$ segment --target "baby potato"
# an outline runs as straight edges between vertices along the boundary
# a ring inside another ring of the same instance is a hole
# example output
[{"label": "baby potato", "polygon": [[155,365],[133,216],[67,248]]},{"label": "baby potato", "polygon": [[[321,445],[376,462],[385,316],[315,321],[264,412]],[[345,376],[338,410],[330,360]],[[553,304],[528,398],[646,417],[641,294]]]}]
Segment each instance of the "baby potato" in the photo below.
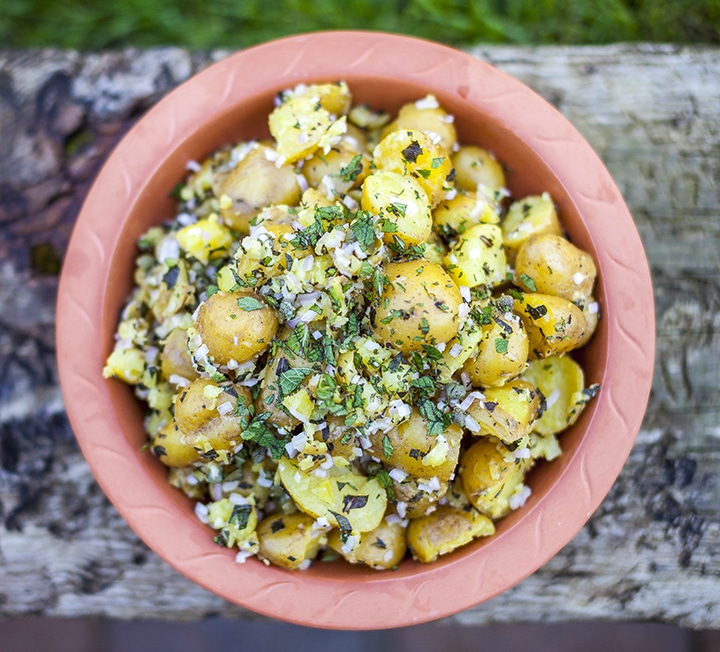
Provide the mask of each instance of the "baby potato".
[{"label": "baby potato", "polygon": [[225,256],[233,239],[231,232],[226,226],[220,223],[216,214],[211,214],[210,216],[187,225],[177,231],[176,238],[181,249],[201,262],[206,264],[210,259]]},{"label": "baby potato", "polygon": [[347,460],[352,460],[355,456],[354,449],[356,445],[354,428],[345,425],[344,418],[330,415],[327,419],[328,428],[322,431],[321,438],[327,447],[328,453],[335,458],[338,457]]},{"label": "baby potato", "polygon": [[231,451],[242,441],[241,435],[243,427],[248,421],[234,414],[239,401],[248,410],[252,404],[252,396],[246,387],[222,388],[208,378],[198,378],[180,392],[176,398],[174,411],[176,424],[187,437],[186,441],[204,453]]},{"label": "baby potato", "polygon": [[592,293],[597,273],[593,259],[588,253],[576,247],[562,236],[548,233],[534,236],[520,245],[515,262],[516,281],[524,290],[558,296],[573,302],[589,297]]},{"label": "baby potato", "polygon": [[503,246],[503,239],[500,227],[494,224],[477,224],[468,228],[451,248],[444,261],[446,269],[458,285],[464,285],[472,288],[482,285],[489,285],[496,286],[506,281],[507,262]]},{"label": "baby potato", "polygon": [[546,410],[533,426],[533,430],[545,436],[558,434],[575,422],[590,397],[585,390],[585,380],[583,368],[568,355],[560,355],[532,361],[523,374],[523,378],[538,388],[546,398]]},{"label": "baby potato", "polygon": [[305,561],[315,559],[322,545],[325,534],[321,529],[312,528],[316,519],[302,512],[297,512],[293,514],[272,514],[261,521],[257,528],[257,533],[259,541],[259,557],[268,561],[282,568],[291,570],[298,569]]},{"label": "baby potato", "polygon": [[346,82],[342,81],[335,83],[327,83],[306,85],[301,84],[294,88],[282,92],[278,97],[283,103],[291,99],[301,100],[312,106],[319,106],[334,116],[346,115],[351,107],[352,98],[350,90]]},{"label": "baby potato", "polygon": [[439,500],[445,496],[449,486],[448,482],[444,481],[435,482],[431,480],[425,481],[409,475],[401,481],[393,479],[392,489],[397,513],[403,517],[411,519],[426,515],[434,510]]},{"label": "baby potato", "polygon": [[384,241],[390,243],[398,236],[406,245],[416,245],[427,241],[432,231],[432,217],[428,197],[421,185],[412,177],[392,171],[380,170],[371,174],[365,179],[362,187],[361,204],[362,209],[384,217]]},{"label": "baby potato", "polygon": [[202,460],[199,451],[195,449],[186,436],[178,427],[174,420],[168,423],[158,431],[152,441],[151,448],[155,456],[166,466],[178,468],[185,467]]},{"label": "baby potato", "polygon": [[488,150],[477,146],[462,146],[452,157],[452,161],[455,171],[455,184],[459,189],[476,192],[481,189],[492,192],[504,188],[506,183],[505,176],[502,166]]},{"label": "baby potato", "polygon": [[216,364],[226,365],[231,359],[242,364],[268,348],[278,329],[278,320],[274,310],[258,295],[248,290],[241,290],[234,292],[217,292],[199,306],[196,321],[196,329]]},{"label": "baby potato", "polygon": [[578,344],[577,348],[584,346],[593,336],[597,328],[600,316],[599,305],[594,297],[592,295],[574,302],[573,303],[580,308],[586,320],[587,327],[584,335]]},{"label": "baby potato", "polygon": [[439,106],[434,96],[430,95],[420,100],[406,104],[399,109],[396,119],[384,128],[381,135],[382,138],[397,130],[414,130],[423,132],[432,138],[439,137],[439,144],[448,152],[452,152],[457,140],[453,117]]},{"label": "baby potato", "polygon": [[467,413],[479,424],[481,432],[492,435],[504,442],[509,444],[521,439],[530,433],[534,424],[542,413],[543,405],[543,395],[528,381],[518,378],[500,387],[490,387],[484,391],[484,399],[475,401],[467,408]]},{"label": "baby potato", "polygon": [[563,353],[576,348],[583,342],[587,328],[587,323],[581,309],[572,303],[562,298],[551,295],[536,293],[525,293],[514,301],[514,311],[522,321],[529,339],[529,359],[543,358]]},{"label": "baby potato", "polygon": [[331,467],[329,477],[320,477],[310,472],[303,471],[293,460],[283,459],[278,464],[280,480],[297,505],[302,511],[315,517],[325,517],[331,525],[338,527],[346,534],[353,534],[365,532],[375,529],[380,523],[385,513],[387,505],[387,494],[376,478],[369,478],[349,470]]},{"label": "baby potato", "polygon": [[484,198],[473,192],[460,192],[452,200],[444,199],[433,209],[433,227],[435,232],[448,240],[455,239],[458,235],[462,235],[467,229],[476,224],[485,223],[497,224],[500,220],[498,213]]},{"label": "baby potato", "polygon": [[[369,157],[347,147],[334,147],[326,154],[317,152],[309,159],[304,162],[302,172],[310,186],[325,190],[324,178],[328,178],[335,192],[342,194],[347,193],[350,189],[359,187],[368,175],[371,161]],[[324,194],[328,195],[327,189]]]},{"label": "baby potato", "polygon": [[509,320],[503,316],[495,315],[490,324],[482,325],[482,337],[475,351],[464,364],[463,369],[469,375],[473,385],[480,387],[500,386],[519,375],[526,368],[529,348],[528,338],[520,320],[514,315]]},{"label": "baby potato", "polygon": [[177,385],[171,378],[175,380],[180,379],[191,381],[198,377],[198,373],[193,365],[192,360],[187,347],[187,330],[176,327],[166,338],[160,356],[162,377],[171,382]]},{"label": "baby potato", "polygon": [[407,538],[408,546],[414,558],[424,563],[429,563],[434,561],[440,556],[451,552],[477,538],[493,535],[496,528],[490,519],[473,508],[465,509],[458,509],[448,505],[439,505],[437,510],[425,516],[411,520],[407,529]]},{"label": "baby potato", "polygon": [[405,528],[398,522],[389,522],[385,518],[374,530],[357,535],[357,539],[354,546],[348,552],[342,549],[347,545],[342,542],[340,530],[334,529],[328,534],[328,545],[350,563],[361,563],[376,569],[391,569],[397,566],[404,557],[407,549],[406,534]]},{"label": "baby potato", "polygon": [[433,207],[444,197],[451,184],[452,163],[448,152],[423,132],[411,129],[402,129],[390,133],[382,139],[375,149],[373,155],[373,161],[378,169],[411,176],[416,179],[427,195]]},{"label": "baby potato", "polygon": [[218,191],[222,219],[227,225],[245,235],[249,233],[251,222],[263,208],[273,204],[296,205],[300,199],[301,191],[296,175],[292,167],[288,165],[276,166],[277,153],[273,149],[259,144],[255,149],[249,152],[221,182]]},{"label": "baby potato", "polygon": [[397,263],[388,263],[384,270],[389,282],[379,300],[374,319],[373,330],[376,340],[406,353],[416,350],[422,350],[422,345],[432,345],[448,341],[457,335],[459,324],[458,312],[462,299],[459,289],[451,277],[439,266],[424,259]]},{"label": "baby potato", "polygon": [[459,475],[466,495],[476,509],[490,518],[497,519],[506,515],[511,511],[510,498],[516,492],[532,462],[529,457],[514,459],[512,454],[502,444],[491,438],[481,437],[464,452],[460,460]]},{"label": "baby potato", "polygon": [[338,114],[325,108],[322,100],[325,99],[325,104],[333,109],[342,108],[337,100],[343,101],[341,97],[333,98],[329,95],[322,98],[314,97],[311,93],[292,95],[279,106],[275,108],[268,118],[268,126],[271,134],[277,142],[277,150],[287,163],[292,163],[310,155],[320,148],[324,149],[338,143],[346,129],[346,117],[336,119]]},{"label": "baby potato", "polygon": [[457,464],[463,432],[457,425],[451,424],[441,435],[429,435],[428,430],[428,423],[415,407],[409,418],[399,424],[386,433],[379,430],[370,436],[371,446],[370,451],[387,466],[400,469],[417,478],[437,477],[441,482],[450,480]]},{"label": "baby potato", "polygon": [[503,241],[510,261],[514,262],[516,254],[523,243],[536,235],[545,234],[561,235],[562,231],[559,219],[552,199],[547,192],[539,196],[535,195],[513,202],[509,207],[502,225]]}]

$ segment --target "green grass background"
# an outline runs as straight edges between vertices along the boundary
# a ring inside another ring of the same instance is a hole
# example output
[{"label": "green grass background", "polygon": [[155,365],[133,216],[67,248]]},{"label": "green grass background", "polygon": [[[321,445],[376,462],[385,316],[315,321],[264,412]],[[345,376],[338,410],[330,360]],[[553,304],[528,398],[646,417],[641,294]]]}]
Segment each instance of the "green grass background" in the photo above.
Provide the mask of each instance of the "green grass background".
[{"label": "green grass background", "polygon": [[178,45],[196,49],[244,47],[284,35],[317,30],[351,28],[400,32],[461,46],[483,43],[544,44],[596,44],[631,41],[720,44],[720,0],[0,0],[0,47],[13,48],[50,46],[86,50],[132,46]]}]

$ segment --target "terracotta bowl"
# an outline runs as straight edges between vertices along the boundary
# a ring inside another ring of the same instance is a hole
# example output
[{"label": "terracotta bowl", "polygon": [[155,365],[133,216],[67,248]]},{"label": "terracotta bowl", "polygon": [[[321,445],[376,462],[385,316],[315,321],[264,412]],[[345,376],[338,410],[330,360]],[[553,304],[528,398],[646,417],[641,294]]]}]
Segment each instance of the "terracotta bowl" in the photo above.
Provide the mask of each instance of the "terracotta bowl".
[{"label": "terracotta bowl", "polygon": [[[58,352],[62,385],[69,417],[85,457],[103,490],[142,540],[182,574],[225,599],[259,613],[303,625],[341,629],[378,629],[424,622],[459,612],[499,594],[535,571],[572,539],[599,505],[620,472],[640,427],[650,390],[654,352],[654,311],[649,270],[635,225],[613,180],[589,145],[553,107],[521,83],[467,54],[430,42],[389,34],[328,32],[288,38],[243,51],[213,65],[169,94],[142,118],[112,153],[90,192],[76,225],[64,264],[58,302]],[[244,564],[235,564],[234,553],[213,543],[210,531],[194,516],[193,503],[166,482],[166,469],[148,452],[144,452],[143,409],[127,385],[102,379],[101,371],[112,346],[118,314],[130,289],[137,237],[150,226],[173,216],[174,205],[168,194],[184,175],[187,160],[199,160],[225,143],[267,135],[266,122],[276,92],[299,83],[342,79],[349,83],[355,100],[393,112],[403,103],[433,93],[455,118],[460,142],[480,144],[495,152],[508,171],[508,185],[514,197],[548,190],[557,203],[564,226],[574,242],[592,253],[600,271],[597,295],[602,313],[599,329],[581,357],[589,382],[599,382],[603,389],[575,425],[562,436],[563,457],[535,469],[528,480],[533,493],[525,506],[500,522],[495,537],[475,542],[427,566],[406,560],[396,572],[378,572],[340,562],[316,564],[307,571],[290,572],[250,559]]]}]

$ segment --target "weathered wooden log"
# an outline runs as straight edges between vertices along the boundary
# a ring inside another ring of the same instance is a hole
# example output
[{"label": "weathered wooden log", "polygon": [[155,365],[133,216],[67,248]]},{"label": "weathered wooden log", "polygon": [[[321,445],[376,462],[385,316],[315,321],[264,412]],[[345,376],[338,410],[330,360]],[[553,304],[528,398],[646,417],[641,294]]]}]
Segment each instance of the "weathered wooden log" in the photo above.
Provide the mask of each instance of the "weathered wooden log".
[{"label": "weathered wooden log", "polygon": [[[655,286],[658,346],[652,396],[639,439],[618,482],[585,528],[549,563],[511,591],[448,620],[466,624],[593,619],[659,621],[697,628],[720,628],[720,88],[720,49],[640,45],[605,47],[480,47],[472,53],[521,79],[558,107],[595,147],[617,181],[634,216],[650,260]],[[191,53],[177,48],[92,54],[52,51],[0,52],[0,547],[0,615],[104,616],[127,618],[191,619],[212,614],[254,617],[184,579],[155,556],[134,535],[99,490],[78,449],[63,411],[54,355],[54,301],[63,254],[83,197],[103,160],[128,127],[164,93],[225,53]]]}]

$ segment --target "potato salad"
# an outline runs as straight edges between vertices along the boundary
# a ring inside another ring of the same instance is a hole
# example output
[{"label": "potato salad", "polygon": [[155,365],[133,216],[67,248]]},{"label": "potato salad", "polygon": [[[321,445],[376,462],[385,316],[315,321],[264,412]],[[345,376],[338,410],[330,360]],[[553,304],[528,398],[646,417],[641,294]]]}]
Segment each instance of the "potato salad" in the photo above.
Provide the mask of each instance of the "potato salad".
[{"label": "potato salad", "polygon": [[582,368],[569,353],[588,342],[598,322],[593,259],[566,239],[553,200],[548,194],[510,198],[502,164],[480,146],[458,143],[454,120],[431,94],[407,104],[394,116],[354,102],[347,83],[299,85],[279,93],[268,119],[270,138],[236,143],[188,165],[189,174],[174,192],[179,206],[173,220],[151,229],[140,238],[134,289],[120,317],[114,348],[105,365],[104,376],[130,383],[147,407],[148,452],[169,468],[169,482],[195,501],[195,514],[241,562],[252,556],[289,570],[336,558],[378,569],[394,569],[408,557],[429,563],[477,538],[492,536],[496,521],[522,506],[531,494],[526,478],[535,464],[562,454],[557,435],[572,424],[599,387],[587,384]]}]

